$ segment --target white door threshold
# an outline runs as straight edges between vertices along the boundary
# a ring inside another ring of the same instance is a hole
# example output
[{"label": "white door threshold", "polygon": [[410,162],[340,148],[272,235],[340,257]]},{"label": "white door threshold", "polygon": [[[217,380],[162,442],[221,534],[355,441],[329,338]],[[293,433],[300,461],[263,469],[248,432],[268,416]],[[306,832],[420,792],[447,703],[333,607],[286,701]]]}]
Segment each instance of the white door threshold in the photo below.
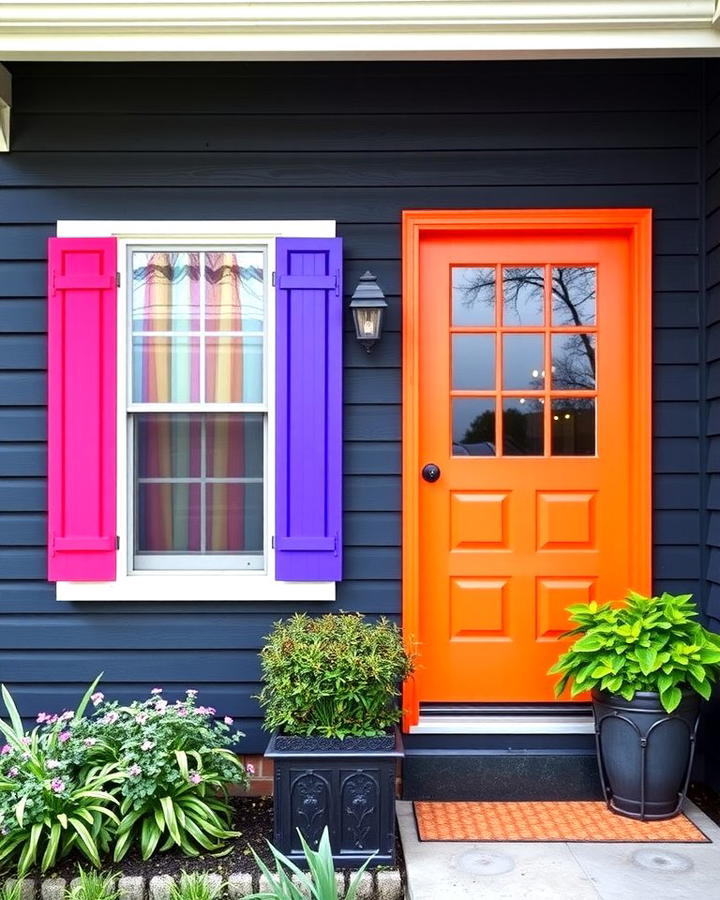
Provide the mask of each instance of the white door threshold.
[{"label": "white door threshold", "polygon": [[492,734],[496,735],[511,734],[594,734],[594,723],[592,715],[573,716],[559,715],[421,715],[418,724],[410,728],[410,734]]}]

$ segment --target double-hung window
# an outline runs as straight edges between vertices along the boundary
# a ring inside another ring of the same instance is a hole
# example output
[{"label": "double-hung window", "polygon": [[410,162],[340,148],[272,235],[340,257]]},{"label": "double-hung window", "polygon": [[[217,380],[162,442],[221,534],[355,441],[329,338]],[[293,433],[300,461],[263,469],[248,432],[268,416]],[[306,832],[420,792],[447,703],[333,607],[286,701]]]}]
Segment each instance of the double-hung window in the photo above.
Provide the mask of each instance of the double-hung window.
[{"label": "double-hung window", "polygon": [[95,222],[61,222],[49,255],[49,436],[48,572],[60,600],[263,600],[296,602],[333,600],[342,565],[341,483],[342,259],[334,222]]}]

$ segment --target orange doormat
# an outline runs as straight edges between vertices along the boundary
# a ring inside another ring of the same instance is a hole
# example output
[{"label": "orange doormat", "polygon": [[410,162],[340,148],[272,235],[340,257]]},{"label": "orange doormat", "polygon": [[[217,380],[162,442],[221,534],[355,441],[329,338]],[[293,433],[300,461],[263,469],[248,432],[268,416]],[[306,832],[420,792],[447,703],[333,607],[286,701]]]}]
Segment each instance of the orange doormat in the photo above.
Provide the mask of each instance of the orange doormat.
[{"label": "orange doormat", "polygon": [[420,841],[575,842],[658,842],[679,843],[710,842],[706,835],[683,814],[667,820],[645,822],[620,816],[609,811],[603,802],[570,801],[566,802],[414,802],[414,809]]}]

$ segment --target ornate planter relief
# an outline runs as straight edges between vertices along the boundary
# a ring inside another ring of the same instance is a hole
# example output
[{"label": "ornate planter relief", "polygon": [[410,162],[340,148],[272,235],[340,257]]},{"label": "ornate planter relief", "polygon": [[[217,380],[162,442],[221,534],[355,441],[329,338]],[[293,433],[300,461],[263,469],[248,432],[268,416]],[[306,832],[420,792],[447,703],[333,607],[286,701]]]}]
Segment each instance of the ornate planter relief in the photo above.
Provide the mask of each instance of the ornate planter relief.
[{"label": "ornate planter relief", "polygon": [[336,865],[347,866],[359,865],[374,853],[373,865],[393,865],[395,861],[395,781],[397,764],[404,754],[400,734],[396,733],[385,738],[354,738],[346,742],[272,735],[266,754],[275,764],[275,807],[274,844],[296,863],[304,859],[297,832],[298,828],[311,846],[316,847],[324,827],[328,826]]}]

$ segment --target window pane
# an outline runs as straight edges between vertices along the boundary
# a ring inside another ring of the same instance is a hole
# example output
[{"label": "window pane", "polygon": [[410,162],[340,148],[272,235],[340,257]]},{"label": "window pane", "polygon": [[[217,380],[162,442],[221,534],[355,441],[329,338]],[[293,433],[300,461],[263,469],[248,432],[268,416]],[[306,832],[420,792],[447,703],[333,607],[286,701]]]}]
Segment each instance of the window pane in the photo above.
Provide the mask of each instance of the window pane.
[{"label": "window pane", "polygon": [[503,338],[503,388],[509,390],[542,390],[545,382],[544,363],[544,336],[540,334],[505,334]]},{"label": "window pane", "polygon": [[208,477],[217,478],[262,478],[264,465],[263,445],[264,441],[263,416],[259,414],[247,414],[223,415],[207,415],[206,420],[206,469]]},{"label": "window pane", "polygon": [[454,398],[452,402],[452,456],[495,456],[495,398]]},{"label": "window pane", "polygon": [[529,455],[542,455],[544,451],[544,406],[542,400],[538,398],[506,398],[503,403],[503,453],[508,456]]},{"label": "window pane", "polygon": [[209,553],[261,553],[263,546],[263,485],[259,483],[242,484],[234,483],[209,483],[207,487],[207,545]]},{"label": "window pane", "polygon": [[239,252],[209,252],[205,254],[206,308],[206,331],[263,331],[264,313],[263,254],[256,251]]},{"label": "window pane", "polygon": [[232,337],[207,337],[206,342],[206,401],[213,403],[226,403],[235,402],[260,403],[263,399],[263,340],[259,337],[246,338]]},{"label": "window pane", "polygon": [[544,271],[542,267],[504,267],[503,272],[503,320],[505,325],[535,326],[544,324]]},{"label": "window pane", "polygon": [[132,252],[132,326],[134,331],[197,331],[200,327],[200,305],[199,254],[182,252]]},{"label": "window pane", "polygon": [[495,336],[490,334],[452,334],[452,354],[453,376],[452,387],[456,390],[492,390],[495,386]]},{"label": "window pane", "polygon": [[201,477],[202,416],[177,414],[173,415],[157,414],[142,414],[134,418],[135,450],[135,470],[137,478],[197,478]]},{"label": "window pane", "polygon": [[137,553],[198,553],[201,549],[201,485],[197,483],[168,483],[142,482],[137,485],[136,496],[136,541],[135,548]]},{"label": "window pane", "polygon": [[494,325],[496,320],[495,312],[496,302],[496,276],[494,267],[452,267],[452,324],[456,326],[467,325],[481,326]]},{"label": "window pane", "polygon": [[564,398],[552,400],[551,420],[552,432],[552,455],[595,455],[595,435],[596,429],[595,398]]},{"label": "window pane", "polygon": [[200,372],[200,343],[197,337],[133,337],[133,385],[132,394],[133,402],[176,403],[198,402],[199,396]]},{"label": "window pane", "polygon": [[594,390],[596,385],[595,376],[596,359],[595,354],[595,334],[575,333],[571,334],[552,334],[552,388],[559,390]]},{"label": "window pane", "polygon": [[552,271],[552,324],[563,326],[579,326],[596,324],[596,271],[594,267],[555,267]]}]

